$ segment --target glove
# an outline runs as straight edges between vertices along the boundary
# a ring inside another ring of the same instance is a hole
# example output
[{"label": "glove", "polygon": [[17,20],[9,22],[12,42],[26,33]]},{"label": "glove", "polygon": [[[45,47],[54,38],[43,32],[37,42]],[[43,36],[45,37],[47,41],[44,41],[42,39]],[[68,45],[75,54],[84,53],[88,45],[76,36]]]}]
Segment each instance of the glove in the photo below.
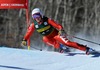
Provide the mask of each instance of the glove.
[{"label": "glove", "polygon": [[23,39],[21,45],[23,46],[27,46],[27,41]]},{"label": "glove", "polygon": [[66,36],[66,32],[63,30],[59,30],[59,35],[64,36]]}]

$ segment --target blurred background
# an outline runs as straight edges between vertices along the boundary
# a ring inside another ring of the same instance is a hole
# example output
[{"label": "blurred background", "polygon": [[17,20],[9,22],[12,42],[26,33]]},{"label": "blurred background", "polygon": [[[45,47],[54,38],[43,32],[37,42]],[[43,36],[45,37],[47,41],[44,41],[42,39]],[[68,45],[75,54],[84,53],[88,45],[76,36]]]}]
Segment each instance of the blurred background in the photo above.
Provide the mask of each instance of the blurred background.
[{"label": "blurred background", "polygon": [[[100,0],[29,0],[29,7],[30,21],[31,21],[30,23],[34,22],[33,21],[31,17],[31,13],[32,9],[36,8],[40,8],[46,16],[50,18],[55,20],[57,22],[63,25],[64,28],[66,32],[70,35],[75,36],[96,42],[100,42],[99,38],[100,34]],[[0,8],[0,46],[5,46],[17,48],[23,48],[20,44],[26,32],[27,26],[26,20],[25,9],[9,9],[7,10],[3,9],[1,10]],[[48,47],[42,42],[42,38],[36,31],[33,34],[32,38],[31,36],[31,47],[42,48],[44,48],[48,50],[51,48],[52,50],[52,47]],[[72,39],[74,38],[69,38],[70,40],[79,42],[83,44],[89,44],[87,43],[82,41],[76,40]],[[92,46],[94,47],[93,44]]]}]

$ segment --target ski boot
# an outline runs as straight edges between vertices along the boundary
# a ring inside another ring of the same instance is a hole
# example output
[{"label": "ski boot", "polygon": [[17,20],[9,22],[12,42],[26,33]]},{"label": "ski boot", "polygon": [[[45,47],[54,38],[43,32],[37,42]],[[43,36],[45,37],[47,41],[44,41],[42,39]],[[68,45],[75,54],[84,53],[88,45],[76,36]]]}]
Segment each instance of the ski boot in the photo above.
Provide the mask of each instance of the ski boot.
[{"label": "ski boot", "polygon": [[86,53],[87,55],[91,54],[95,52],[96,51],[91,48],[87,47]]},{"label": "ski boot", "polygon": [[67,47],[62,44],[60,44],[60,52],[59,50],[60,53],[69,52],[70,51],[68,47]]}]

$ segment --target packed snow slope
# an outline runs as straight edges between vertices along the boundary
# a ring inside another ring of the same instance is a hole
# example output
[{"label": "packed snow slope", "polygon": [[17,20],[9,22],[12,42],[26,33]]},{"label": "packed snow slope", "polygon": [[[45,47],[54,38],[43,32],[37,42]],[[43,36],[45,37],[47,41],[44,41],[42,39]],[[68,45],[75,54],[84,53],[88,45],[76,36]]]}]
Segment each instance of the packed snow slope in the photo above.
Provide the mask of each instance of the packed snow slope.
[{"label": "packed snow slope", "polygon": [[84,52],[79,52],[81,51],[75,52],[74,52],[63,54],[56,52],[41,51],[29,50],[19,49],[7,48],[1,47],[0,50],[0,70],[100,70],[100,54],[92,55],[85,55]]}]

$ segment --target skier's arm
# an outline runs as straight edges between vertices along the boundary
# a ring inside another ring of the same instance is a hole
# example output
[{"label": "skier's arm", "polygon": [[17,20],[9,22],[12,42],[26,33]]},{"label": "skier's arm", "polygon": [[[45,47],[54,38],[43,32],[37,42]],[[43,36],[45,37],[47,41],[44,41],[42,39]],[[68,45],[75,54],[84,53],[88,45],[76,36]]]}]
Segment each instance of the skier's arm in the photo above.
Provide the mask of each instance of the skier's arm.
[{"label": "skier's arm", "polygon": [[60,32],[58,34],[62,35],[66,35],[66,33],[62,26],[63,25],[61,25],[57,23],[53,20],[52,19],[48,19],[48,23],[50,24],[58,30]]},{"label": "skier's arm", "polygon": [[48,21],[49,25],[50,24],[58,30],[63,30],[63,29],[62,25],[59,24],[53,20],[49,18]]},{"label": "skier's arm", "polygon": [[24,41],[25,39],[27,41],[31,36],[35,29],[34,27],[34,23],[32,23],[28,28],[28,29],[24,37]]}]

